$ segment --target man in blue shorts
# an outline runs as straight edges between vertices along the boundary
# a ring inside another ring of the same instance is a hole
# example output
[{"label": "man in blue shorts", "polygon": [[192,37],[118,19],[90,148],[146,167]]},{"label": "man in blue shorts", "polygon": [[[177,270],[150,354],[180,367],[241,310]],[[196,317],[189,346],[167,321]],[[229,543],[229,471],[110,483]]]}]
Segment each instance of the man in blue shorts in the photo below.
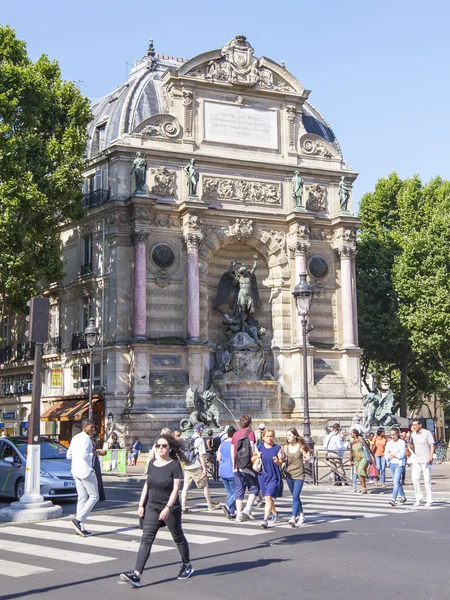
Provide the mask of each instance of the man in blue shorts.
[{"label": "man in blue shorts", "polygon": [[[255,435],[250,427],[252,418],[248,415],[241,415],[239,422],[241,428],[233,434],[231,452],[235,477],[236,522],[241,522],[249,520],[254,520],[251,510],[252,506],[259,491],[259,487],[257,474],[253,471],[251,459],[255,449],[256,440]],[[243,511],[243,503],[246,490],[248,490],[249,494],[245,509]]]}]

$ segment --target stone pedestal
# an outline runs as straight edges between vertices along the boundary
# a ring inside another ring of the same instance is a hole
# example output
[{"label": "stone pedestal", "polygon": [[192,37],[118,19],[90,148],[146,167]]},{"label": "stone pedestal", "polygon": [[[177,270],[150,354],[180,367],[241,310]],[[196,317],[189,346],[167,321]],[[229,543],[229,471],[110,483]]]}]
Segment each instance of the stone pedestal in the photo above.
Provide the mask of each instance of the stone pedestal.
[{"label": "stone pedestal", "polygon": [[19,502],[13,502],[11,505],[0,510],[0,522],[33,522],[58,518],[63,517],[63,511],[61,506],[55,505],[50,501],[26,503],[18,501]]},{"label": "stone pedestal", "polygon": [[220,403],[216,403],[220,410],[220,415],[221,421],[230,421],[231,413],[237,421],[241,414],[250,414],[253,420],[262,420],[272,418],[278,418],[281,414],[281,389],[279,383],[274,381],[214,381],[210,389],[215,392],[228,408],[230,412],[227,411]]}]

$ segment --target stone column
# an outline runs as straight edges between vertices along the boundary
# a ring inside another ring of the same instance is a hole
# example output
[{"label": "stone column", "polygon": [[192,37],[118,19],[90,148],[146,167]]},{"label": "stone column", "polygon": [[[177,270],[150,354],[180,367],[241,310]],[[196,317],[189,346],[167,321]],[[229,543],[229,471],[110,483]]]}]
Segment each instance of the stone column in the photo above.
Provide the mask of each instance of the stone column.
[{"label": "stone column", "polygon": [[194,235],[188,235],[186,240],[188,261],[187,268],[188,313],[188,340],[195,342],[200,341],[200,307],[199,272],[198,249],[198,238]]},{"label": "stone column", "polygon": [[198,248],[203,237],[201,220],[197,214],[187,213],[183,218],[183,238],[187,248],[187,289],[188,293],[187,312],[187,327],[188,341],[195,343],[200,341],[200,300],[199,277],[199,269]]},{"label": "stone column", "polygon": [[146,246],[149,236],[148,232],[141,230],[137,230],[133,232],[133,239],[135,247],[134,258],[134,298],[133,307],[134,311],[133,330],[133,335],[134,339],[146,340],[146,290],[147,286],[146,279]]},{"label": "stone column", "polygon": [[353,263],[356,251],[355,246],[343,246],[338,249],[341,266],[341,303],[342,325],[342,346],[346,348],[356,347],[355,326],[355,304],[353,278]]},{"label": "stone column", "polygon": [[[300,273],[307,273],[306,262],[306,254],[310,246],[310,241],[299,241],[291,248],[294,252],[295,262],[295,276],[293,284],[293,287],[298,284],[300,280],[299,277]],[[297,341],[300,345],[303,343],[302,334],[301,318],[296,310],[296,323]]]}]

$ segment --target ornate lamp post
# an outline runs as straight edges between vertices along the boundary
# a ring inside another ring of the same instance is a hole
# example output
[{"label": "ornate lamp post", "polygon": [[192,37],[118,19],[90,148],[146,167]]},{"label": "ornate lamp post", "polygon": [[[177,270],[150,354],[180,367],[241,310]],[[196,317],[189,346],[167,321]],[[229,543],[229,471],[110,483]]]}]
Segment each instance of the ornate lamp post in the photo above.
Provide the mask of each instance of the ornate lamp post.
[{"label": "ornate lamp post", "polygon": [[308,388],[307,361],[307,334],[314,328],[311,326],[307,327],[307,317],[310,310],[314,293],[314,288],[306,280],[306,272],[299,273],[300,281],[294,288],[292,293],[295,299],[298,314],[301,318],[303,350],[303,380],[304,416],[303,435],[313,455],[314,449],[314,442],[311,436]]},{"label": "ornate lamp post", "polygon": [[89,420],[93,418],[92,400],[93,382],[93,351],[95,346],[97,342],[99,331],[95,324],[95,320],[92,316],[89,320],[89,324],[84,331],[86,343],[89,349],[90,353],[90,362],[89,395],[89,410],[88,414]]}]

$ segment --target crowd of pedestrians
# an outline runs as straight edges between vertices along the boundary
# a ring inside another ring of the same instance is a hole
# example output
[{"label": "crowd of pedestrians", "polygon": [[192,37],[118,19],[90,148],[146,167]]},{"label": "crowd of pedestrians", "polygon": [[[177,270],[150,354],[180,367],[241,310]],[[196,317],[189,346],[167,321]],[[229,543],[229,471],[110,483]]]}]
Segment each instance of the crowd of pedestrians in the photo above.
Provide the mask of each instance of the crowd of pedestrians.
[{"label": "crowd of pedestrians", "polygon": [[[284,433],[284,444],[276,444],[276,432],[260,423],[256,435],[251,426],[252,420],[249,415],[241,415],[238,427],[228,426],[217,436],[212,430],[203,438],[203,423],[196,424],[192,436],[184,439],[176,432],[164,427],[150,452],[145,469],[147,476],[139,501],[138,513],[143,531],[134,569],[120,574],[120,580],[139,588],[142,573],[159,529],[167,526],[179,551],[182,563],[177,579],[188,579],[194,571],[190,561],[189,548],[182,526],[182,514],[190,512],[187,503],[188,492],[193,482],[203,492],[209,512],[221,508],[228,519],[239,523],[256,520],[251,508],[263,498],[264,512],[260,525],[265,529],[279,520],[276,502],[283,494],[283,488],[286,483],[292,497],[292,509],[288,523],[293,527],[302,525],[306,519],[301,498],[305,477],[305,467],[312,459],[310,448],[295,428],[290,428]],[[391,472],[393,484],[392,497],[388,503],[393,506],[408,502],[403,488],[407,460],[412,464],[411,475],[415,496],[415,506],[419,506],[424,500],[421,488],[421,477],[424,482],[427,506],[432,506],[431,474],[435,445],[433,435],[424,428],[420,419],[413,419],[411,432],[401,432],[396,426],[390,429],[388,438],[383,427],[365,437],[357,425],[352,428],[349,437],[336,422],[324,439],[324,448],[334,476],[335,485],[349,484],[344,465],[344,453],[348,450],[354,492],[359,479],[362,494],[368,494],[367,481],[373,481],[382,486],[386,483],[386,468]],[[82,424],[82,432],[73,438],[67,456],[72,459],[72,472],[75,478],[78,494],[77,514],[72,524],[77,534],[85,537],[91,534],[83,526],[89,514],[99,499],[99,483],[95,465],[103,451],[96,451],[91,439],[96,425],[87,418]],[[207,475],[207,461],[217,462],[217,471],[226,491],[226,500],[222,505],[212,502]],[[109,449],[120,449],[118,437],[114,432],[108,444]],[[139,453],[143,447],[136,437],[130,453]],[[137,456],[129,456],[134,465]]]}]

